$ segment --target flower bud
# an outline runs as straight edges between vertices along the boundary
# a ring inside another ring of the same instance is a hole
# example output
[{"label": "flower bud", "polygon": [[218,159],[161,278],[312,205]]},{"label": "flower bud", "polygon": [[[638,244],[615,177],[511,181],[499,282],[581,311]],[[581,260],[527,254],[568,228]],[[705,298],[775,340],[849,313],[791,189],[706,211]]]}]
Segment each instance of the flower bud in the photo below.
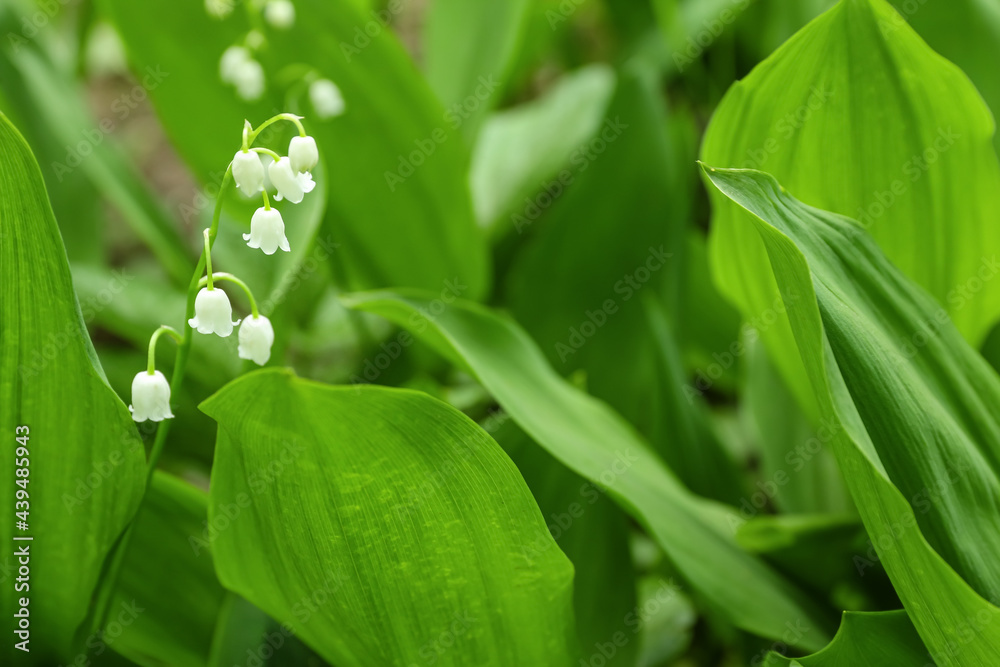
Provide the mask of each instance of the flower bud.
[{"label": "flower bud", "polygon": [[251,360],[262,367],[269,360],[274,337],[273,328],[268,318],[262,316],[245,318],[239,330],[239,341],[238,354],[240,358]]},{"label": "flower bud", "polygon": [[345,104],[341,92],[333,81],[326,79],[320,79],[315,81],[310,85],[308,94],[312,105],[318,117],[323,120],[329,119],[340,115],[344,112]]},{"label": "flower bud", "polygon": [[264,72],[262,66],[256,60],[248,60],[237,65],[234,71],[232,84],[236,87],[238,96],[246,101],[251,102],[258,100],[263,94],[265,86]]},{"label": "flower bud", "polygon": [[283,30],[287,29],[293,26],[295,21],[295,6],[288,0],[271,0],[264,6],[264,16],[266,20],[272,27]]},{"label": "flower bud", "polygon": [[147,371],[142,371],[135,376],[132,385],[132,403],[129,407],[133,420],[139,422],[149,420],[157,422],[174,417],[170,408],[170,386],[163,374],[159,370],[150,375]]},{"label": "flower bud", "polygon": [[314,138],[310,136],[296,136],[291,139],[289,147],[288,154],[292,169],[297,173],[310,172],[317,164],[319,159],[317,146]]},{"label": "flower bud", "polygon": [[242,191],[244,195],[251,196],[263,190],[264,178],[264,167],[257,153],[252,151],[245,152],[241,150],[235,154],[232,164],[232,176],[238,188]]},{"label": "flower bud", "polygon": [[223,82],[231,84],[235,84],[239,67],[243,64],[251,60],[251,53],[245,47],[235,45],[229,47],[224,51],[220,60],[219,71],[220,77]]}]

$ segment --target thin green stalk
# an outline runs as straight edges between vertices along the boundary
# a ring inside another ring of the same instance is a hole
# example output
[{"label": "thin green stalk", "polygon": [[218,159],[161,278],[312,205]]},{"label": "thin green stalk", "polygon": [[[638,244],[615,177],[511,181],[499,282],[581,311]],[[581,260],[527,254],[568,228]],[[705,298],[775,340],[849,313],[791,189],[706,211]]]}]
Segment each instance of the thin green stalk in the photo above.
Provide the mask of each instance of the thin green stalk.
[{"label": "thin green stalk", "polygon": [[[255,319],[259,317],[259,313],[256,301],[248,285],[243,281],[230,273],[218,272],[214,274],[215,281],[227,281],[235,284],[242,288],[249,300],[252,314]],[[206,285],[208,280],[208,276],[204,276],[199,282],[199,287]]]},{"label": "thin green stalk", "polygon": [[164,325],[157,329],[151,337],[149,344],[148,351],[147,371],[149,375],[153,375],[155,371],[155,353],[157,341],[162,334],[167,333],[179,344],[182,342],[183,338],[181,334],[171,327]]}]

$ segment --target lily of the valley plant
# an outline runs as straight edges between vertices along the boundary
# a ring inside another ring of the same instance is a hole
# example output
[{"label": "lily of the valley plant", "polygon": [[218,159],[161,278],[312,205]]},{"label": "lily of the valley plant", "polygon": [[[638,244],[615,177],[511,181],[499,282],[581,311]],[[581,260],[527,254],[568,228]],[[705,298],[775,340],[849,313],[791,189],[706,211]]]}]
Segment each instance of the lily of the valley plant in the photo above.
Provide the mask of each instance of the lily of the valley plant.
[{"label": "lily of the valley plant", "polygon": [[[204,248],[188,291],[187,324],[183,334],[164,324],[152,334],[149,345],[147,368],[136,375],[132,384],[132,404],[129,408],[135,421],[160,421],[174,417],[170,407],[171,387],[177,388],[181,382],[194,331],[207,335],[229,336],[239,326],[238,356],[262,366],[269,360],[274,333],[271,321],[259,312],[256,301],[248,285],[235,275],[213,271],[211,253],[221,219],[222,197],[231,180],[246,197],[261,196],[263,204],[252,215],[250,233],[242,235],[249,248],[259,249],[267,255],[273,255],[277,250],[290,251],[281,214],[271,203],[268,190],[274,188],[276,201],[286,200],[293,204],[299,203],[316,187],[310,171],[318,164],[319,156],[315,140],[307,134],[299,116],[284,112],[270,118],[255,129],[247,120],[244,124],[241,147],[236,153],[224,176],[210,226],[203,230]],[[263,129],[279,121],[292,122],[300,133],[291,140],[286,157],[267,148],[253,145]],[[163,374],[155,368],[156,343],[164,333],[171,337],[180,345],[171,386]],[[217,286],[216,282],[229,282],[241,288],[247,296],[252,311],[249,317],[233,320],[233,309],[228,295]],[[262,159],[271,160],[266,169]]]}]

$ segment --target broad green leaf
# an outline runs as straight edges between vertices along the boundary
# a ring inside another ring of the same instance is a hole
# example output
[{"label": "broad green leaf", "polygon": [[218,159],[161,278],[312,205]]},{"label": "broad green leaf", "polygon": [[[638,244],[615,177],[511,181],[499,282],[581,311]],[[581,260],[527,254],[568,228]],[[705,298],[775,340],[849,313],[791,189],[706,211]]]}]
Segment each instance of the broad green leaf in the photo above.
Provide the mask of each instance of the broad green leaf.
[{"label": "broad green leaf", "polygon": [[[1000,600],[1000,576],[993,564],[1000,545],[1000,479],[1000,377],[963,339],[944,309],[891,263],[857,222],[807,206],[792,197],[770,175],[752,170],[707,169],[707,175],[719,190],[752,214],[747,223],[763,242],[773,273],[755,278],[759,283],[769,278],[780,287],[793,339],[789,348],[806,369],[820,417],[830,424],[832,446],[873,545],[923,641],[935,656],[949,655],[960,641],[962,665],[990,665],[1000,653],[1000,624],[982,624],[1000,612],[990,601]],[[874,564],[868,555],[854,558],[860,573]],[[968,632],[974,618],[979,624],[977,633]]]},{"label": "broad green leaf", "polygon": [[[765,169],[809,204],[860,220],[892,262],[945,306],[965,338],[977,346],[1000,313],[1000,280],[987,281],[977,290],[968,286],[990,270],[988,263],[1000,247],[1000,170],[992,143],[995,123],[977,91],[959,69],[936,54],[906,25],[885,33],[879,25],[899,18],[885,0],[844,0],[804,28],[730,90],[714,115],[702,146],[702,158],[712,166]],[[782,353],[793,345],[793,336],[775,306],[781,303],[775,283],[759,278],[769,275],[765,251],[745,213],[713,190],[712,262],[718,284],[749,318],[778,318],[773,331],[764,336],[773,357],[799,400],[811,394],[805,373],[795,356]],[[813,419],[815,406],[806,406]]]},{"label": "broad green leaf", "polygon": [[433,0],[426,16],[424,30],[425,69],[428,81],[447,110],[449,121],[453,128],[461,128],[466,137],[473,137],[483,117],[502,97],[530,12],[531,2],[527,0],[482,0],[475,2],[464,0]]},{"label": "broad green leaf", "polygon": [[[86,620],[104,560],[137,509],[144,487],[144,450],[127,408],[109,387],[85,329],[73,289],[65,252],[38,167],[26,142],[4,116],[0,115],[0,189],[0,395],[0,429],[7,441],[8,460],[0,490],[5,520],[0,536],[8,547],[5,563],[18,568],[16,550],[24,546],[30,553],[30,589],[16,590],[12,579],[5,585],[0,606],[6,628],[2,662],[64,660],[77,648],[73,640],[76,629]],[[14,648],[20,598],[30,599],[30,656]],[[17,459],[26,459],[27,478],[14,473]],[[15,508],[15,491],[26,490],[26,505]],[[23,441],[15,441],[19,425],[28,431]],[[29,454],[15,457],[19,445],[26,446]],[[16,529],[15,520],[25,520],[27,530]],[[32,536],[32,541],[14,542],[13,537]],[[24,518],[15,517],[15,510],[28,512]]]},{"label": "broad green leaf", "polygon": [[600,128],[615,87],[615,73],[605,65],[592,65],[562,77],[545,95],[534,101],[491,115],[484,123],[473,150],[470,181],[477,220],[493,234],[523,233],[541,213],[546,204],[562,195],[570,178],[558,178],[564,169],[571,177],[586,160],[586,145]]},{"label": "broad green leaf", "polygon": [[[327,178],[328,200],[322,228],[344,247],[329,261],[354,286],[408,285],[440,290],[444,281],[458,278],[467,288],[466,297],[478,298],[486,292],[488,277],[485,239],[475,223],[467,182],[468,157],[460,137],[448,124],[444,111],[390,30],[352,3],[296,0],[296,25],[288,31],[267,30],[268,47],[263,58],[269,86],[261,102],[246,104],[219,80],[218,63],[224,49],[244,38],[249,28],[244,10],[221,21],[210,19],[201,0],[152,0],[141,5],[127,0],[102,0],[102,5],[121,32],[137,74],[158,66],[165,76],[149,94],[169,135],[209,192],[213,192],[239,145],[244,118],[257,124],[279,111],[299,112],[318,143]],[[305,100],[306,88],[302,78],[309,71],[336,82],[347,105],[344,115],[323,122]],[[303,205],[279,205],[288,228],[301,224],[309,227]],[[265,143],[285,154],[289,133],[277,132]]]},{"label": "broad green leaf", "polygon": [[821,612],[792,586],[762,562],[737,548],[729,523],[737,520],[734,515],[691,494],[626,421],[602,402],[573,387],[554,372],[538,348],[518,325],[474,304],[457,300],[444,308],[416,292],[401,293],[375,292],[344,297],[349,306],[375,313],[409,329],[449,359],[472,372],[519,426],[566,466],[599,487],[643,525],[664,550],[678,572],[706,600],[739,627],[766,637],[779,637],[786,633],[785,623],[791,618],[802,618],[808,630],[794,642],[814,649],[824,642],[826,622]]},{"label": "broad green leaf", "polygon": [[[543,448],[538,447],[514,422],[507,420],[492,434],[518,467],[537,502],[551,534],[574,566],[574,602],[577,636],[582,656],[588,656],[617,633],[624,633],[631,638],[636,628],[625,625],[625,620],[637,605],[635,574],[628,543],[628,517],[595,486],[564,466]],[[634,667],[639,649],[638,641],[630,641],[624,646],[615,646],[614,655],[606,657],[608,667]]]},{"label": "broad green leaf", "polygon": [[422,664],[465,665],[541,664],[568,667],[573,658],[572,566],[554,543],[520,474],[496,443],[464,415],[422,393],[369,386],[335,387],[301,380],[284,370],[263,370],[239,378],[201,405],[220,424],[210,498],[209,522],[220,527],[212,548],[221,582],[278,620],[290,624],[301,638],[337,667]]},{"label": "broad green leaf", "polygon": [[806,657],[791,659],[773,652],[769,654],[763,664],[764,667],[913,667],[933,664],[904,610],[872,613],[858,612],[845,612],[839,631],[833,641],[821,651]]},{"label": "broad green leaf", "polygon": [[211,557],[203,543],[207,510],[207,494],[168,474],[157,472],[137,514],[124,563],[113,596],[104,633],[94,637],[91,643],[97,647],[104,645],[146,667],[173,665],[200,667],[207,665],[217,618],[226,594],[217,580]]}]

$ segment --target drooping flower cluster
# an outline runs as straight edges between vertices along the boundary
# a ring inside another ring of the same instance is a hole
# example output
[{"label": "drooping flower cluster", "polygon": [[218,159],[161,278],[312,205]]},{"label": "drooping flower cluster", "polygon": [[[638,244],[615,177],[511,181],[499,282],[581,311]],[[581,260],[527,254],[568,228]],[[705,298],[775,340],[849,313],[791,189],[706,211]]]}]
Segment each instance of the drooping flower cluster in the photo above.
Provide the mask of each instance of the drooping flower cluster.
[{"label": "drooping flower cluster", "polygon": [[[266,75],[257,54],[267,46],[267,39],[262,31],[265,25],[278,30],[289,30],[294,26],[296,19],[296,9],[291,0],[244,0],[251,17],[251,24],[260,27],[251,30],[237,43],[225,50],[220,59],[219,72],[221,81],[234,87],[240,99],[251,102],[261,99],[266,89]],[[308,84],[308,97],[316,116],[322,120],[333,118],[344,113],[345,106],[341,92],[334,82],[321,76],[312,65],[294,65],[308,70],[302,79]],[[206,12],[214,18],[222,20],[229,16],[235,4],[235,0],[205,0]]]},{"label": "drooping flower cluster", "polygon": [[[161,326],[151,337],[146,370],[136,375],[132,385],[133,403],[129,408],[135,421],[160,421],[174,417],[169,405],[171,388],[163,374],[155,369],[155,346],[160,335],[167,333],[180,344],[189,346],[191,331],[228,338],[239,325],[238,356],[264,366],[268,362],[275,336],[270,319],[259,313],[252,291],[242,280],[228,273],[213,273],[211,252],[221,216],[222,191],[220,192],[211,226],[203,231],[205,276],[201,276],[201,264],[192,283],[192,292],[198,290],[189,309],[193,311],[184,336],[169,326]],[[279,114],[254,129],[247,121],[244,126],[242,146],[235,154],[223,181],[223,189],[230,178],[245,196],[261,196],[264,204],[252,214],[249,234],[242,235],[248,246],[271,256],[279,249],[289,253],[290,247],[280,212],[270,204],[269,191],[275,190],[274,200],[286,200],[293,204],[299,203],[316,187],[310,171],[318,165],[319,155],[315,140],[306,133],[299,117],[292,114]],[[288,154],[283,156],[267,148],[252,146],[263,129],[277,121],[289,121],[297,127],[298,133],[289,144]],[[251,307],[251,316],[233,321],[233,309],[227,293],[215,286],[216,281],[231,282],[244,289]]]}]

